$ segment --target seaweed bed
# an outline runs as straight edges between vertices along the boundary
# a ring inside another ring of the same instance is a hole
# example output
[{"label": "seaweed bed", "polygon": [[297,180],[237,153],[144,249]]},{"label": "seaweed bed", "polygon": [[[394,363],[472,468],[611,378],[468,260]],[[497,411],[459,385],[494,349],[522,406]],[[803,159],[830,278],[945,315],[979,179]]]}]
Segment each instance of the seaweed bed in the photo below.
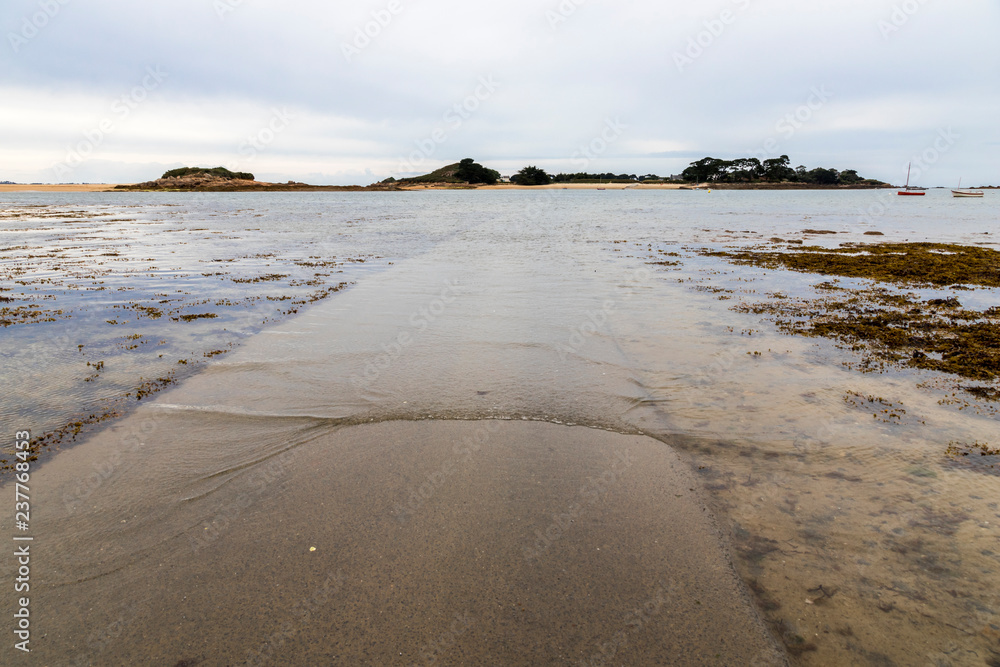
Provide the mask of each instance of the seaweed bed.
[{"label": "seaweed bed", "polygon": [[[981,311],[965,309],[956,297],[923,299],[911,292],[903,292],[878,285],[859,288],[842,287],[835,280],[815,286],[827,294],[815,299],[787,299],[735,306],[738,311],[770,315],[784,333],[831,338],[848,344],[865,358],[859,369],[876,372],[891,364],[949,373],[980,382],[992,382],[1000,378],[1000,306]],[[951,286],[960,290],[966,285],[1000,287],[1000,252],[985,248],[948,244],[924,243],[882,243],[878,244],[847,244],[835,249],[806,247],[775,251],[703,251],[706,256],[721,257],[735,263],[854,278],[862,278],[914,288]],[[973,386],[965,389],[983,400],[996,400],[1000,392],[992,386]]]},{"label": "seaweed bed", "polygon": [[857,278],[867,278],[885,282],[940,286],[969,284],[990,287],[1000,287],[1000,252],[988,248],[942,243],[880,243],[874,244],[848,243],[834,249],[812,246],[790,248],[786,251],[707,251],[704,255],[722,257],[738,264],[750,264],[767,268],[784,268],[798,271]]},{"label": "seaweed bed", "polygon": [[1000,477],[1000,449],[990,447],[988,443],[975,442],[970,444],[957,441],[952,441],[948,446],[946,453],[950,467],[964,468],[977,472],[993,475]]},{"label": "seaweed bed", "polygon": [[[137,403],[193,373],[210,360],[231,351],[244,337],[349,287],[344,270],[381,258],[365,253],[337,257],[335,242],[322,235],[300,239],[282,239],[284,232],[186,219],[187,211],[175,205],[144,205],[132,206],[12,205],[0,208],[0,329],[5,333],[0,350],[5,379],[20,390],[3,398],[0,408],[31,426],[30,460],[75,441],[99,425],[128,413]],[[0,447],[0,477],[13,468],[14,458],[10,447]],[[233,213],[249,220],[260,214],[248,209]],[[52,399],[62,393],[79,399],[62,402]],[[253,252],[266,246],[272,252]]]},{"label": "seaweed bed", "polygon": [[[798,241],[728,231],[680,248],[706,259],[683,256],[682,268],[663,262],[678,242],[635,244],[639,255],[656,272],[693,292],[699,306],[711,308],[710,298],[727,302],[703,323],[707,330],[762,339],[768,353],[746,351],[755,359],[739,370],[747,375],[719,388],[716,401],[740,400],[739,381],[779,380],[786,358],[812,365],[840,364],[863,373],[891,373],[902,377],[858,383],[848,374],[809,370],[805,379],[822,377],[818,390],[800,394],[805,404],[792,402],[775,406],[774,436],[750,434],[724,442],[698,433],[672,442],[689,454],[711,505],[730,530],[736,567],[777,640],[786,647],[792,664],[972,664],[968,656],[979,655],[981,664],[1000,665],[994,598],[986,595],[999,556],[988,545],[997,514],[995,486],[1000,477],[1000,449],[991,434],[1000,415],[1000,300],[998,296],[1000,253],[980,247],[938,244],[832,244],[833,249],[806,246]],[[800,352],[781,353],[772,332],[825,338],[834,344],[795,346]],[[770,398],[757,394],[760,383],[744,393],[738,408],[763,412]],[[729,359],[713,364],[721,373],[745,348],[735,341]],[[695,429],[717,427],[696,413],[690,421]],[[846,412],[828,402],[840,393]],[[789,406],[804,417],[785,418]],[[802,234],[834,235],[810,228]],[[753,325],[758,317],[776,327]]]}]

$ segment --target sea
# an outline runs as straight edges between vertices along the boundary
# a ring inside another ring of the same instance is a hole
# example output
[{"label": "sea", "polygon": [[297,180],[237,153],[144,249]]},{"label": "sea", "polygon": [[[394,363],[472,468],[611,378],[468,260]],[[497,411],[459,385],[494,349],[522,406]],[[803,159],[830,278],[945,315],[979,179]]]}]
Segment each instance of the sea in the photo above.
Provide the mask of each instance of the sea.
[{"label": "sea", "polygon": [[[266,193],[0,193],[0,421],[9,441],[0,457],[14,463],[13,433],[28,430],[38,445],[38,468],[150,400],[164,410],[185,410],[170,395],[195,376],[211,376],[218,393],[195,397],[221,433],[234,418],[275,426],[303,417],[352,424],[400,420],[533,420],[649,436],[678,451],[694,471],[732,550],[733,563],[766,618],[800,664],[999,664],[1000,650],[1000,469],[954,464],[948,446],[1000,445],[997,404],[962,393],[960,378],[905,367],[864,368],[859,351],[840,341],[785,335],[769,319],[739,304],[815,297],[826,276],[736,265],[705,251],[774,247],[774,239],[830,247],[850,243],[934,241],[1000,248],[997,198],[953,199],[947,189],[905,199],[888,190],[811,191],[556,190]],[[996,288],[906,290],[925,298],[956,297],[969,309],[1000,305]],[[246,438],[233,448],[233,460],[254,461],[259,442]],[[189,457],[170,475],[205,475]],[[184,499],[163,496],[162,512],[184,512]],[[289,422],[286,439],[311,437]],[[202,433],[205,448],[216,444],[211,427]],[[842,279],[840,284],[864,288],[871,281]]]}]

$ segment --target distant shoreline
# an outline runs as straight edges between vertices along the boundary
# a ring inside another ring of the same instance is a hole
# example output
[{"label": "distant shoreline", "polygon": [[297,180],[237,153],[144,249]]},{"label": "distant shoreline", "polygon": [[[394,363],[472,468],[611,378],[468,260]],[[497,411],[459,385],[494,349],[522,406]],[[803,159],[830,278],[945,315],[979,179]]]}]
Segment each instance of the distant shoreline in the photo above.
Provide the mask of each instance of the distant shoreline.
[{"label": "distant shoreline", "polygon": [[605,184],[593,183],[554,183],[546,185],[531,186],[512,184],[480,185],[442,184],[415,184],[411,185],[403,184],[399,188],[407,190],[444,189],[497,190],[556,190],[563,189],[586,190],[596,190],[605,189],[612,190],[635,189],[662,189],[675,190],[690,186],[682,186],[682,184],[651,184],[629,183],[609,183]]},{"label": "distant shoreline", "polygon": [[0,187],[0,192],[104,192],[114,188],[116,184],[2,184]]},{"label": "distant shoreline", "polygon": [[[451,190],[650,190],[689,190],[695,188],[717,190],[857,190],[896,189],[893,185],[871,186],[825,186],[809,184],[784,183],[774,184],[750,183],[736,184],[732,183],[714,184],[660,183],[653,184],[633,183],[555,183],[547,185],[529,186],[512,184],[480,185],[441,183],[404,184],[365,186],[323,186],[303,184],[280,184],[259,182],[255,186],[213,189],[209,188],[144,189],[134,184],[0,184],[0,192],[205,192],[310,192],[323,191],[346,192]],[[997,189],[999,186],[982,186],[974,189]],[[949,189],[943,186],[934,189]]]},{"label": "distant shoreline", "polygon": [[[650,190],[690,190],[695,189],[722,190],[841,190],[882,189],[894,187],[889,185],[875,186],[827,186],[808,184],[786,183],[771,184],[755,183],[738,184],[728,183],[719,184],[705,183],[657,183],[653,184],[635,183],[610,183],[606,184],[590,183],[569,183],[554,183],[542,186],[522,186],[510,184],[487,186],[475,186],[475,189],[493,190],[498,189],[520,189],[527,190],[550,189],[559,189],[620,190],[627,189]],[[421,189],[410,187],[409,189]]]}]

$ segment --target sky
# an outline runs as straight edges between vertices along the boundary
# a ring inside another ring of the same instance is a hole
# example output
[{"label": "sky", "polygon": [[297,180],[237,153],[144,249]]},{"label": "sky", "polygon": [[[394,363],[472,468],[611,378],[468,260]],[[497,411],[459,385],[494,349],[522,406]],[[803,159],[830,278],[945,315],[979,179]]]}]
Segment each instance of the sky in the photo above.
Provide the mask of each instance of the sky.
[{"label": "sky", "polygon": [[154,3],[119,0],[3,0],[0,20],[0,182],[126,182],[148,181],[177,166],[220,166],[254,173],[259,180],[364,185],[387,178],[421,174],[468,157],[508,175],[529,164],[554,172],[676,174],[699,157],[790,157],[793,166],[856,169],[861,175],[902,185],[911,162],[914,186],[1000,185],[1000,47],[1000,2],[993,0],[721,0],[699,2],[614,0],[511,0],[487,2],[448,0],[174,0]]}]

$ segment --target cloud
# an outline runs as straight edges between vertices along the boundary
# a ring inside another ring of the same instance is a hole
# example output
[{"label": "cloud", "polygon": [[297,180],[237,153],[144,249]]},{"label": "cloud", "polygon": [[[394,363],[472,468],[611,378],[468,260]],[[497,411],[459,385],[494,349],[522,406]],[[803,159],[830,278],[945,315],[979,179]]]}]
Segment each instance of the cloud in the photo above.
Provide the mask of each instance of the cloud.
[{"label": "cloud", "polygon": [[[86,173],[96,178],[132,173],[110,165],[135,165],[136,174],[155,165],[193,162],[248,165],[249,170],[300,180],[311,173],[330,180],[399,174],[437,130],[445,134],[419,166],[429,170],[467,156],[503,167],[542,161],[556,170],[574,170],[573,154],[599,134],[607,118],[621,118],[629,130],[590,166],[596,170],[639,172],[678,170],[712,145],[720,155],[755,150],[776,135],[792,160],[851,167],[864,164],[869,176],[888,179],[940,127],[955,126],[968,138],[927,176],[956,181],[958,171],[983,182],[997,179],[989,147],[976,137],[994,135],[992,113],[1000,101],[982,74],[1000,71],[1000,53],[989,47],[1000,11],[996,3],[974,0],[965,12],[926,2],[886,37],[879,23],[892,20],[892,5],[848,0],[694,3],[664,2],[573,3],[526,0],[493,3],[396,1],[371,0],[359,3],[177,0],[170,3],[68,2],[24,43],[10,44],[38,9],[37,0],[8,0],[0,17],[8,38],[0,50],[5,105],[0,111],[0,162],[20,179],[36,180],[61,161],[106,117],[116,121],[113,130],[89,158]],[[802,106],[816,86],[827,86],[835,96],[788,137],[775,129],[782,118]],[[140,88],[151,67],[169,75],[123,118],[111,106]],[[246,150],[248,140],[266,131],[276,109],[293,111],[296,119],[259,149]],[[497,81],[496,90],[464,110],[485,77]],[[698,54],[681,72],[674,59],[695,43]]]}]

